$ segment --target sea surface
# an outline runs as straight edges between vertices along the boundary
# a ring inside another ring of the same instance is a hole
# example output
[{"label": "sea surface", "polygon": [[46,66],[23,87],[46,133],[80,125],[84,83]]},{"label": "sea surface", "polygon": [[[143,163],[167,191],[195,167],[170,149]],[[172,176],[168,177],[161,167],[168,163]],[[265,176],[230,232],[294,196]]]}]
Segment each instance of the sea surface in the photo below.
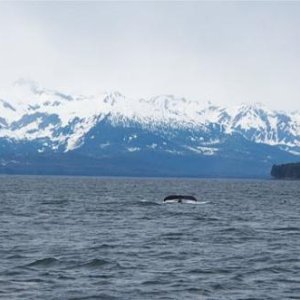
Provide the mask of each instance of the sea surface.
[{"label": "sea surface", "polygon": [[[300,181],[253,180],[143,179],[67,177],[0,176],[0,299],[160,299],[219,299],[300,299]],[[171,193],[190,194],[199,198],[199,204],[163,204],[162,199]]]}]

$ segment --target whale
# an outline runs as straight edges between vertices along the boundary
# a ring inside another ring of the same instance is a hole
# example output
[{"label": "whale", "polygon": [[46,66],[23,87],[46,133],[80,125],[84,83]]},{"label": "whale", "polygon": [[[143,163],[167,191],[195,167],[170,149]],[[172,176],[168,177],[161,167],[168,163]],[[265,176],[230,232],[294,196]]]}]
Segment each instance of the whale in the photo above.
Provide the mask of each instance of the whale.
[{"label": "whale", "polygon": [[191,202],[195,202],[199,201],[193,196],[189,195],[177,195],[173,194],[173,195],[166,196],[163,201],[163,202],[168,203],[180,203]]}]

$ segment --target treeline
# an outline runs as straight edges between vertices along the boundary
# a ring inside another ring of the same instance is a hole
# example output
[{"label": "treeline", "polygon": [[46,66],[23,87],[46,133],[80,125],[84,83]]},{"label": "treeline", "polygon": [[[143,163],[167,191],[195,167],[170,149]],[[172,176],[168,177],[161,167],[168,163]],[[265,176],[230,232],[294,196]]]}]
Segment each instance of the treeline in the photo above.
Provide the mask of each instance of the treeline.
[{"label": "treeline", "polygon": [[281,179],[287,178],[288,179],[300,179],[300,163],[287,163],[289,164],[273,165],[271,172],[271,174],[274,178]]}]

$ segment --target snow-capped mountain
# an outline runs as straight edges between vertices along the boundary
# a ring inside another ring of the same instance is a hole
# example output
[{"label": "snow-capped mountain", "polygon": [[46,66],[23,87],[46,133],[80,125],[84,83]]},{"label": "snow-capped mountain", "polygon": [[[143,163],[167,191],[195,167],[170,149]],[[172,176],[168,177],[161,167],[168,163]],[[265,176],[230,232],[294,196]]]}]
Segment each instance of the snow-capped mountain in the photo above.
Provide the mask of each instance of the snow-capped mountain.
[{"label": "snow-capped mountain", "polygon": [[[22,80],[16,83],[8,95],[0,96],[0,122],[1,156],[0,165],[7,167],[18,163],[22,166],[24,154],[29,161],[41,156],[48,159],[61,155],[60,162],[63,166],[66,158],[76,154],[82,159],[95,159],[102,164],[110,163],[96,174],[102,174],[108,168],[116,169],[130,160],[130,170],[136,170],[138,162],[143,164],[142,173],[148,174],[146,162],[155,166],[154,158],[158,161],[168,161],[185,169],[186,164],[177,162],[187,160],[192,167],[197,161],[208,168],[207,175],[235,175],[234,171],[217,174],[222,164],[228,169],[232,163],[247,167],[255,161],[260,163],[257,169],[263,164],[266,169],[272,164],[288,159],[297,160],[300,153],[300,112],[288,113],[272,111],[259,104],[249,105],[245,104],[233,107],[220,107],[198,101],[193,101],[168,95],[159,96],[148,99],[130,99],[117,92],[108,93],[90,96],[72,95],[42,88],[35,83]],[[156,174],[177,175],[176,167],[173,173],[161,171]],[[206,175],[204,172],[192,172],[192,175]],[[187,167],[186,175],[190,174]],[[167,171],[171,167],[166,165]]]}]

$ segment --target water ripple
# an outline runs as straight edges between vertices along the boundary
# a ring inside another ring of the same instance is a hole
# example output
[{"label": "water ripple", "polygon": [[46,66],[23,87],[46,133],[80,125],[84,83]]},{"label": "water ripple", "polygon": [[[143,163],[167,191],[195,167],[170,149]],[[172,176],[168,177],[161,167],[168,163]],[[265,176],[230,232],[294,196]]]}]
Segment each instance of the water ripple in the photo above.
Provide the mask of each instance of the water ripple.
[{"label": "water ripple", "polygon": [[[207,300],[256,299],[266,300],[300,299],[300,262],[299,258],[300,244],[300,187],[298,182],[280,181],[238,180],[126,179],[11,176],[1,178],[0,187],[2,198],[0,202],[0,299],[150,299],[196,299]],[[192,193],[204,201],[200,205],[164,204],[162,200],[166,194],[180,193],[187,194]]]}]

